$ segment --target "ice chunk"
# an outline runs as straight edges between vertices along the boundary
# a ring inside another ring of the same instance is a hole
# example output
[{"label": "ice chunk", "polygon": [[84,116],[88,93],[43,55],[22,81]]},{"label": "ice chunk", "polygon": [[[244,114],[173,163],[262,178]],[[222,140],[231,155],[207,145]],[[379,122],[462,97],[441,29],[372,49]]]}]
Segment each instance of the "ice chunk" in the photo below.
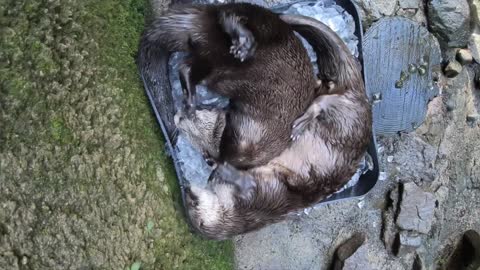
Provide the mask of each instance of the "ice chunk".
[{"label": "ice chunk", "polygon": [[[283,13],[290,14],[295,14],[302,15],[314,18],[317,20],[322,22],[331,28],[345,43],[354,56],[358,57],[358,37],[355,36],[355,19],[341,7],[332,1],[326,0],[322,0],[318,1],[300,2],[292,5]],[[309,51],[309,55],[315,54],[310,46],[306,46]]]},{"label": "ice chunk", "polygon": [[200,185],[204,185],[207,181],[212,171],[211,167],[208,166],[200,152],[195,149],[188,140],[188,139],[181,134],[179,134],[175,147],[176,152],[177,156],[177,160],[183,173],[184,178],[188,181],[196,183]]}]

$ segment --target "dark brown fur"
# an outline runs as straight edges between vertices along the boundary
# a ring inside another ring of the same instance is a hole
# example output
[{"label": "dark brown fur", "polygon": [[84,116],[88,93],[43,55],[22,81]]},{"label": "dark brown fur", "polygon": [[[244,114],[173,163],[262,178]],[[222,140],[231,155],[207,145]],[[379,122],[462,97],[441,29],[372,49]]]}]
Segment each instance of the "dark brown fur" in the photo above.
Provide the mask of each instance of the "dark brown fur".
[{"label": "dark brown fur", "polygon": [[[292,211],[298,210],[316,203],[340,189],[354,174],[366,151],[372,131],[372,123],[371,108],[366,96],[360,66],[336,34],[323,24],[305,18],[292,16],[281,17],[292,25],[318,49],[317,54],[321,54],[318,62],[320,74],[330,74],[335,80],[335,89],[328,94],[320,95],[296,122],[293,130],[295,141],[284,151],[265,165],[256,167],[245,171],[240,171],[229,165],[218,165],[207,187],[192,186],[187,192],[188,212],[193,224],[204,236],[215,239],[224,239],[260,228],[268,224],[282,220]],[[179,122],[181,130],[187,134],[199,132],[201,123],[189,118]],[[204,117],[202,121],[213,122],[223,118]],[[198,111],[199,116],[213,112]]]},{"label": "dark brown fur", "polygon": [[[187,6],[174,7],[164,15],[156,19],[146,31],[141,42],[141,50],[148,51],[149,47],[158,46],[170,51],[187,51],[190,55],[185,64],[187,68],[182,71],[189,76],[186,83],[193,85],[193,91],[187,91],[189,102],[194,104],[194,84],[203,83],[210,89],[231,99],[231,104],[226,115],[225,126],[218,153],[207,153],[220,162],[226,161],[238,168],[246,169],[268,163],[272,158],[277,156],[289,146],[293,121],[303,114],[315,97],[316,80],[306,50],[289,25],[280,19],[278,15],[262,7],[245,3],[234,4]],[[227,32],[229,27],[245,28],[253,34],[254,45],[250,56],[241,61],[231,53],[232,39]]]}]

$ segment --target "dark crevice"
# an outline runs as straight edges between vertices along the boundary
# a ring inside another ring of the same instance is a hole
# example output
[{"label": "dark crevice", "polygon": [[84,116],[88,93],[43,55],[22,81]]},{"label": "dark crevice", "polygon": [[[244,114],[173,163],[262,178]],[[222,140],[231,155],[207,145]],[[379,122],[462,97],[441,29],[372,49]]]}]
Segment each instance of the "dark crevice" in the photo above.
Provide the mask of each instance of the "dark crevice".
[{"label": "dark crevice", "polygon": [[470,230],[465,232],[459,243],[457,245],[453,253],[450,257],[447,265],[445,269],[450,270],[448,269],[463,270],[478,269],[480,266],[480,236],[476,231]]},{"label": "dark crevice", "polygon": [[398,255],[400,250],[401,243],[400,242],[400,235],[401,234],[397,233],[394,240],[392,247],[392,250],[393,254]]},{"label": "dark crevice", "polygon": [[412,270],[422,270],[423,268],[423,264],[418,254],[416,254],[412,267]]},{"label": "dark crevice", "polygon": [[400,213],[400,207],[403,194],[404,188],[403,183],[398,185],[398,190],[397,199],[396,203],[397,203],[395,211],[394,220],[397,220],[398,216]]}]

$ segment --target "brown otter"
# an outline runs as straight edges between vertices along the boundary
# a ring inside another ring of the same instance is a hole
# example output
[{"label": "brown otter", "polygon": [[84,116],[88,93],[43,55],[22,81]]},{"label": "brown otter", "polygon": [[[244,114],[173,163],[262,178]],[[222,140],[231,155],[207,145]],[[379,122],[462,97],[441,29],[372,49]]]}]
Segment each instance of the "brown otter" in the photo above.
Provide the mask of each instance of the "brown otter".
[{"label": "brown otter", "polygon": [[[195,116],[195,86],[201,82],[210,89],[230,99],[230,106],[224,115],[218,116],[224,120],[213,131],[220,130],[221,139],[212,147],[202,147],[206,155],[220,162],[226,161],[238,168],[245,169],[265,164],[289,147],[293,121],[305,112],[317,94],[317,81],[306,50],[290,26],[268,9],[248,3],[230,3],[232,4],[174,6],[165,14],[155,19],[143,35],[140,46],[140,61],[149,57],[149,50],[160,47],[168,51],[187,51],[189,55],[179,72],[181,84],[186,96],[186,114],[190,117]],[[177,115],[180,119],[186,115]]]},{"label": "brown otter", "polygon": [[[284,15],[280,17],[291,25],[317,49],[319,73],[336,78],[335,84],[330,86],[326,84],[329,94],[320,95],[296,122],[292,133],[296,140],[284,151],[265,165],[245,170],[239,170],[228,164],[218,165],[206,187],[192,186],[187,189],[187,212],[194,227],[204,236],[214,239],[225,239],[260,228],[268,224],[282,220],[289,212],[313,205],[340,188],[354,175],[359,162],[366,152],[372,130],[371,108],[366,95],[360,67],[341,40],[335,33],[322,23],[306,17]],[[221,110],[197,110],[195,118],[176,117],[176,123],[180,130],[200,145],[219,140],[220,136],[207,139],[201,135],[210,136],[221,131],[202,131],[205,127],[222,127],[216,121],[224,121]]]}]

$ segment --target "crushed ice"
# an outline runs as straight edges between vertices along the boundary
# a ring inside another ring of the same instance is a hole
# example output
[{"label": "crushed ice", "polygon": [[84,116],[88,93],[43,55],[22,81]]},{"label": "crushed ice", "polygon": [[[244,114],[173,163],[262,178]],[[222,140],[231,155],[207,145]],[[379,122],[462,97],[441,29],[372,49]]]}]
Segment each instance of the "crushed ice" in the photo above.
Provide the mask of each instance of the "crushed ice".
[{"label": "crushed ice", "polygon": [[[342,38],[354,56],[358,56],[358,38],[354,35],[355,27],[355,22],[352,16],[331,0],[322,0],[320,1],[306,1],[293,4],[283,12],[289,14],[299,14],[312,17],[326,24]],[[212,171],[212,170],[206,163],[202,156],[188,141],[189,140],[180,133],[175,144],[176,158],[185,180],[199,184],[206,183]],[[174,53],[170,59],[169,64],[169,78],[172,88],[175,107],[177,111],[182,108],[183,94],[178,75],[178,70],[185,53]],[[224,107],[228,105],[228,99],[220,96],[208,90],[206,87],[199,85],[197,88],[197,104],[220,107]],[[357,184],[360,177],[369,167],[366,158],[360,165],[357,172],[347,184],[340,190],[337,193],[342,191]],[[313,64],[316,60],[316,56],[312,48],[304,39],[300,37],[310,57]],[[308,214],[311,210],[305,209],[303,214]],[[318,67],[314,64],[315,69]]]}]

